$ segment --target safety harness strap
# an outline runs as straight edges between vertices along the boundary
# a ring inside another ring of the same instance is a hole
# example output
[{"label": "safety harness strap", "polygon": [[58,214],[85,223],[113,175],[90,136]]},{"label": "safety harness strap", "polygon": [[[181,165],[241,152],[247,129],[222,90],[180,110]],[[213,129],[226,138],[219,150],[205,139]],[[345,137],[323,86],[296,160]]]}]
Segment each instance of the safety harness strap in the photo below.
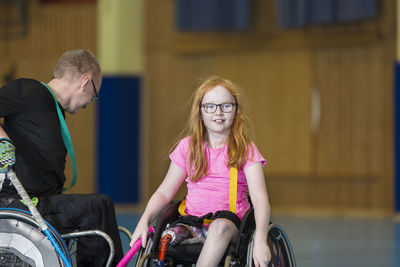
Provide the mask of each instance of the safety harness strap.
[{"label": "safety harness strap", "polygon": [[229,211],[233,212],[231,213],[236,213],[237,192],[237,176],[238,172],[237,168],[230,167],[230,175],[229,194]]},{"label": "safety harness strap", "polygon": [[[237,178],[238,172],[237,168],[231,166],[230,171],[229,194],[229,209],[232,213],[236,213],[237,192]],[[185,211],[186,211],[186,199],[184,199],[180,204],[178,208],[178,212],[183,216],[187,215]],[[208,225],[213,221],[209,219],[204,219],[204,224]]]},{"label": "safety harness strap", "polygon": [[73,187],[76,183],[77,177],[75,154],[73,147],[72,142],[66,123],[63,115],[60,109],[56,98],[51,88],[45,83],[41,82],[49,91],[53,97],[53,98],[55,102],[59,119],[60,123],[61,132],[64,143],[69,155],[70,159],[71,159],[72,169],[73,175],[71,183],[69,187],[63,188],[63,191],[66,191]]}]

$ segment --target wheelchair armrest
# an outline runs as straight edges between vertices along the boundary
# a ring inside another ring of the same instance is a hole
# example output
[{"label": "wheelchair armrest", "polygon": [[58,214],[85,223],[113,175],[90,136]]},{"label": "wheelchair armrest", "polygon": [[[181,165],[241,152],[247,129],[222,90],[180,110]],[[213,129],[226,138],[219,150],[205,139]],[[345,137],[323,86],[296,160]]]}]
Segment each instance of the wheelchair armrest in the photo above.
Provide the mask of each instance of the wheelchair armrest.
[{"label": "wheelchair armrest", "polygon": [[123,233],[128,237],[129,241],[132,237],[132,233],[126,228],[122,226],[118,226],[118,229],[120,233]]},{"label": "wheelchair armrest", "polygon": [[254,211],[253,207],[251,206],[244,215],[241,221],[240,227],[239,228],[239,232],[241,233],[250,232],[255,228],[255,224]]},{"label": "wheelchair armrest", "polygon": [[66,234],[61,235],[61,237],[65,240],[77,238],[87,236],[97,236],[101,237],[108,243],[110,251],[109,254],[108,259],[107,257],[106,267],[110,267],[112,263],[112,260],[114,257],[115,252],[114,243],[110,236],[104,232],[99,230],[85,230],[83,231],[77,231]]},{"label": "wheelchair armrest", "polygon": [[[181,202],[182,201],[172,201],[163,208],[163,209],[160,213],[150,224],[154,229],[153,238],[154,236],[154,243],[158,245],[162,233],[166,227],[166,225],[171,223],[175,221],[179,218],[180,215],[178,211],[178,208]],[[159,249],[157,248],[159,247],[153,247],[152,250],[153,252]]]},{"label": "wheelchair armrest", "polygon": [[238,241],[235,245],[234,250],[236,255],[240,255],[239,250],[244,246],[242,245],[248,243],[249,238],[254,231],[255,229],[255,223],[254,210],[252,206],[251,206],[247,212],[244,215],[241,221],[241,223],[239,229],[240,236]]}]

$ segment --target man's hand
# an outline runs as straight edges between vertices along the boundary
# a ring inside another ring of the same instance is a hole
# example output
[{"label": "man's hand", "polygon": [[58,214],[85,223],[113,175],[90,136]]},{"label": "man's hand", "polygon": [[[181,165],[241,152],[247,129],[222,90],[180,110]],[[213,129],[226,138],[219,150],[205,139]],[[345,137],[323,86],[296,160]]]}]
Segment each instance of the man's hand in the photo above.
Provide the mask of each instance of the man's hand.
[{"label": "man's hand", "polygon": [[1,138],[0,141],[0,173],[7,173],[12,167],[15,163],[16,162],[15,153],[15,148],[14,146],[9,139],[5,138]]}]

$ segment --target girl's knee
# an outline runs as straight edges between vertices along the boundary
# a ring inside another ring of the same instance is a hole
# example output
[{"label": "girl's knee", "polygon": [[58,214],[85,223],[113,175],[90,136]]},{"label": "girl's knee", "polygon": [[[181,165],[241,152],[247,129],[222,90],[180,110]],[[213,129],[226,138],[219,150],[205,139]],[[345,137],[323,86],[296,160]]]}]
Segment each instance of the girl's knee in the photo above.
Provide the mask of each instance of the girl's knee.
[{"label": "girl's knee", "polygon": [[223,218],[217,218],[219,219],[215,219],[210,225],[208,230],[208,234],[213,233],[214,233],[217,235],[232,235],[236,233],[238,231],[237,228],[234,223],[227,219]]}]

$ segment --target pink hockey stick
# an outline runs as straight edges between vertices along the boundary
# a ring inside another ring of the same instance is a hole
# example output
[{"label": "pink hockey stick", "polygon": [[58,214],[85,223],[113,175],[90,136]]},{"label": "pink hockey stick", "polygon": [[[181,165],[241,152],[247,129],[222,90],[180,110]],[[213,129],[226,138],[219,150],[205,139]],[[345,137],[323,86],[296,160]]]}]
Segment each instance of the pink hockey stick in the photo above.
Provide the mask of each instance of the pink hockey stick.
[{"label": "pink hockey stick", "polygon": [[[133,245],[121,260],[117,265],[116,267],[125,267],[133,256],[135,255],[142,245],[142,238],[139,238]],[[155,230],[154,229],[154,228],[150,226],[149,227],[149,231],[148,235]]]}]

